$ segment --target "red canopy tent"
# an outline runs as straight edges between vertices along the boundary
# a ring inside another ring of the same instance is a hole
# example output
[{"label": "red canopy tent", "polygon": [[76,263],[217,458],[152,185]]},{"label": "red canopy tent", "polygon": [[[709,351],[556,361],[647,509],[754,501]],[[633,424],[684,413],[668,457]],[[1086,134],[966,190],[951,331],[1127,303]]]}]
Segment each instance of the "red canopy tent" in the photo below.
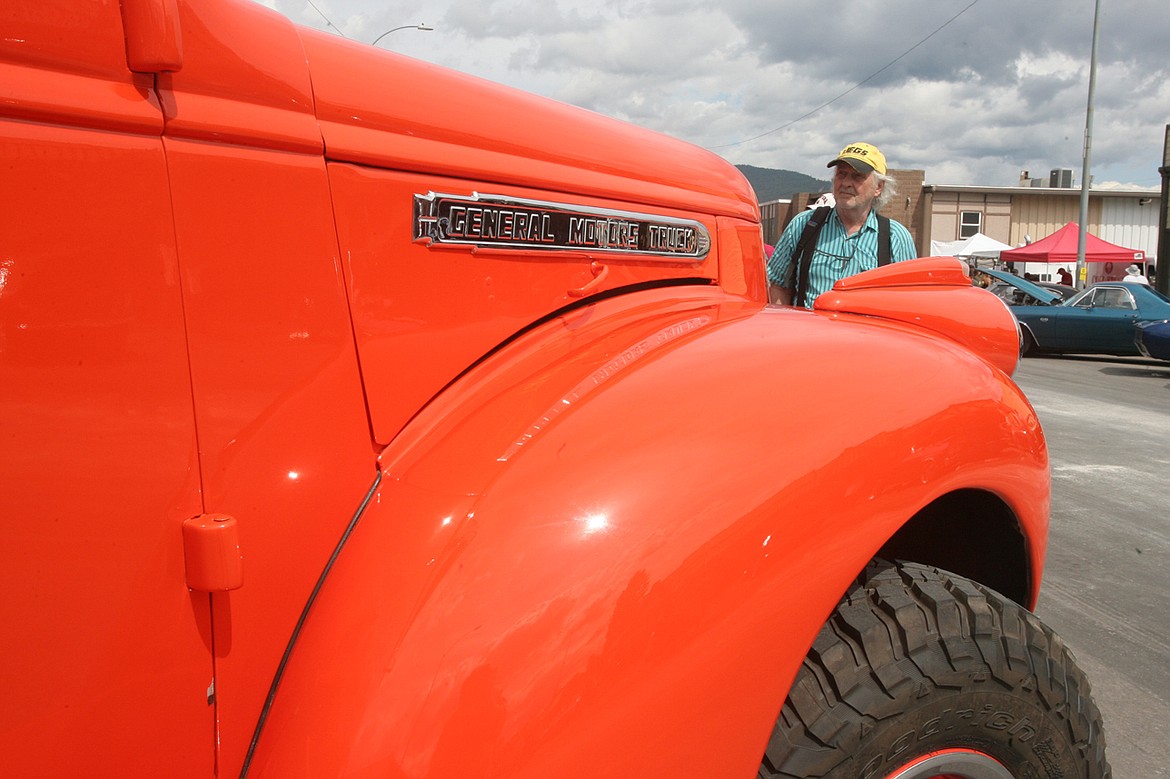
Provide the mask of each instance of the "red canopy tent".
[{"label": "red canopy tent", "polygon": [[[1077,223],[1070,222],[1047,237],[1022,247],[1001,251],[999,257],[1001,261],[1010,262],[1072,263],[1077,261],[1079,237],[1079,228]],[[1086,232],[1085,262],[1143,263],[1145,252],[1115,245]]]}]

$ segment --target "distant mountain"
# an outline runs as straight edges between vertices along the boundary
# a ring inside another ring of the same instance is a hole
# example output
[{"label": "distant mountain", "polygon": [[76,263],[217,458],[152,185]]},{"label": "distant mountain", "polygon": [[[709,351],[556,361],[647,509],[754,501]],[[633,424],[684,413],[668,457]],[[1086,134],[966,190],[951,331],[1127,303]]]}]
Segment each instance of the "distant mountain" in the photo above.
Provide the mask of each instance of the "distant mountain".
[{"label": "distant mountain", "polygon": [[747,165],[736,165],[749,181],[756,193],[759,203],[767,202],[779,199],[788,199],[797,193],[822,193],[831,191],[832,187],[830,180],[820,180],[804,174],[786,170],[763,168]]}]

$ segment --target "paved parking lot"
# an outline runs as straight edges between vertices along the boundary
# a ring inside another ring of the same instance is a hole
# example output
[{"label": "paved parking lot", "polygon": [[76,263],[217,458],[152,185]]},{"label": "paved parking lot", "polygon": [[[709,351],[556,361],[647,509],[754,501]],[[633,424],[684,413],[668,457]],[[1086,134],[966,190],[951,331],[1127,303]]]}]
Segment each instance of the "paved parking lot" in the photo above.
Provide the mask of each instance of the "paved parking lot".
[{"label": "paved parking lot", "polygon": [[1053,479],[1053,502],[1048,567],[1037,613],[1064,638],[1088,674],[1103,715],[1115,779],[1146,779],[1170,776],[1170,363],[1122,358],[1037,357],[1024,359],[1014,378],[1027,393],[1044,425],[1049,445]]}]

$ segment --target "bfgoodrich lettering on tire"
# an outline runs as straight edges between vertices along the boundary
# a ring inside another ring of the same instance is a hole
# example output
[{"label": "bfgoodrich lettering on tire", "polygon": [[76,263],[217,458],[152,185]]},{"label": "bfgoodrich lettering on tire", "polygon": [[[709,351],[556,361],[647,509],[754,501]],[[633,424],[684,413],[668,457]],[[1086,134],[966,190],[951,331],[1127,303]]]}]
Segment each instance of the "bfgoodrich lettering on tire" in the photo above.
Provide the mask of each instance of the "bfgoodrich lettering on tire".
[{"label": "bfgoodrich lettering on tire", "polygon": [[880,562],[869,567],[821,631],[798,674],[774,730],[759,773],[760,779],[827,777],[838,779],[921,779],[944,776],[971,779],[1107,779],[1110,775],[1100,717],[1085,677],[1059,637],[1025,609],[983,586],[946,572],[916,564]]}]

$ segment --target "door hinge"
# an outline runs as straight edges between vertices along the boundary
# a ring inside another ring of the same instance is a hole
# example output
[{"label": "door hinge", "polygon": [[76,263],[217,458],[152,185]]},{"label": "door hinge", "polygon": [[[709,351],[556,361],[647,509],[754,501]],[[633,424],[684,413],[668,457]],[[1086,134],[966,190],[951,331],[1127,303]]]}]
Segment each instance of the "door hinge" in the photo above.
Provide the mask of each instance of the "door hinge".
[{"label": "door hinge", "polygon": [[145,73],[175,72],[180,70],[183,63],[178,2],[174,0],[121,0],[121,6],[126,43],[127,63],[130,70]]},{"label": "door hinge", "polygon": [[210,592],[222,592],[236,589],[242,586],[243,564],[239,541],[238,521],[233,517],[225,514],[204,514],[185,520],[183,524],[183,539],[187,586],[192,590]]}]

